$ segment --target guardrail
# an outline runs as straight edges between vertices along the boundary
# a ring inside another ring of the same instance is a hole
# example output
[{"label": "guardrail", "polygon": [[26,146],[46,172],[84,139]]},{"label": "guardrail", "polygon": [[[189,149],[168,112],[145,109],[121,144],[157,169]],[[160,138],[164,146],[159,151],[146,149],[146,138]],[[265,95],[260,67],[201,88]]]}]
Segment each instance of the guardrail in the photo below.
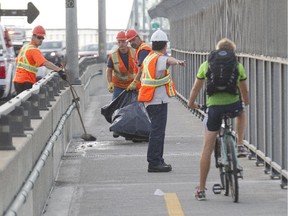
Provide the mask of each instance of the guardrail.
[{"label": "guardrail", "polygon": [[[50,192],[54,179],[57,174],[57,168],[68,144],[72,137],[76,137],[83,132],[81,126],[78,127],[78,113],[72,112],[76,106],[67,84],[59,77],[57,73],[49,72],[46,76],[34,84],[32,88],[23,92],[1,106],[0,107],[0,185],[0,215],[33,215],[40,215]],[[89,94],[93,92],[95,87],[93,78],[97,75],[102,74],[103,65],[97,63],[97,57],[79,60],[79,67],[81,74],[81,84],[73,86],[81,99],[80,109],[84,111],[86,105],[89,101]]]},{"label": "guardrail", "polygon": [[55,96],[59,96],[60,91],[64,89],[66,84],[56,73],[51,72],[34,84],[32,88],[24,91],[1,106],[0,107],[0,150],[15,150],[12,141],[12,137],[26,137],[24,130],[32,130],[31,123],[31,119],[41,119],[40,114],[40,110],[47,110],[50,105],[50,102],[55,100]]}]

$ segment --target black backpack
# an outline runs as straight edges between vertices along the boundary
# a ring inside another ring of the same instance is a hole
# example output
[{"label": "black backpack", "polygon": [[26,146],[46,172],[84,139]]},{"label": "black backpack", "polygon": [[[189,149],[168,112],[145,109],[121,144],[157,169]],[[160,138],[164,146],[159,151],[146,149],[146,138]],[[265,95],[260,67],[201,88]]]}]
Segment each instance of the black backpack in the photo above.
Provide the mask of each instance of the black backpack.
[{"label": "black backpack", "polygon": [[219,49],[211,52],[208,57],[208,71],[206,74],[207,80],[206,87],[206,91],[209,96],[217,92],[226,92],[237,95],[238,94],[237,85],[237,80],[239,75],[237,67],[238,62],[235,53],[232,51],[223,49]]}]

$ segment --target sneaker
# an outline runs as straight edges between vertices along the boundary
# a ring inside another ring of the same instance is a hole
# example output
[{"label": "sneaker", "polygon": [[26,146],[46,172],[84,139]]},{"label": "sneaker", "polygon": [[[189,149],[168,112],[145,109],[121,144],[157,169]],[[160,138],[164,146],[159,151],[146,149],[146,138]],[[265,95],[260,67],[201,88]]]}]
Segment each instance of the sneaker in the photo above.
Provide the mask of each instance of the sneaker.
[{"label": "sneaker", "polygon": [[205,190],[200,190],[199,187],[194,188],[196,189],[195,193],[193,194],[195,194],[195,198],[199,201],[207,200],[206,199],[206,195]]},{"label": "sneaker", "polygon": [[238,145],[237,146],[237,156],[238,158],[242,157],[246,157],[248,153],[246,147],[242,144]]}]

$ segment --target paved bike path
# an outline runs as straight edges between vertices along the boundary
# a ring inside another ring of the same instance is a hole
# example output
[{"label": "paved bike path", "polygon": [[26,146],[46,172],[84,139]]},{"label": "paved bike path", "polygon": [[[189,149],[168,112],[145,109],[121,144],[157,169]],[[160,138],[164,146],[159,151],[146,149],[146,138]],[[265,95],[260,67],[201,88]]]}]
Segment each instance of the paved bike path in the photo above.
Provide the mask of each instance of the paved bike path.
[{"label": "paved bike path", "polygon": [[214,195],[212,191],[213,184],[220,182],[218,170],[212,165],[207,183],[207,201],[197,201],[194,197],[194,188],[198,185],[199,173],[199,165],[203,136],[203,123],[190,112],[175,98],[170,101],[168,108],[168,120],[166,133],[165,152],[164,158],[166,162],[172,164],[173,170],[169,173],[148,173],[146,157],[147,143],[133,143],[120,137],[115,139],[109,131],[109,124],[100,113],[100,108],[111,101],[111,94],[107,93],[104,74],[97,77],[97,91],[91,97],[91,101],[84,115],[85,126],[90,134],[97,137],[97,142],[84,142],[79,139],[73,140],[62,160],[55,186],[43,215],[48,216],[149,216],[211,215],[215,216],[230,215],[254,215],[269,216],[274,215],[287,216],[287,190],[280,189],[280,180],[271,180],[268,175],[264,174],[263,167],[256,167],[255,162],[245,158],[239,160],[244,169],[244,179],[239,179],[239,203],[233,203],[231,198],[223,195]]}]

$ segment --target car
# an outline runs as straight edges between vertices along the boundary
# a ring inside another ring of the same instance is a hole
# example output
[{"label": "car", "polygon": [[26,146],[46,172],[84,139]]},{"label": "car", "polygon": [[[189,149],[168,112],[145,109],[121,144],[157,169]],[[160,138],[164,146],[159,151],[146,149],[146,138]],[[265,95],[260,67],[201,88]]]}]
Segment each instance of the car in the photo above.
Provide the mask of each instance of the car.
[{"label": "car", "polygon": [[118,45],[117,42],[107,42],[106,45],[106,49],[107,55],[111,54],[112,53],[118,49]]},{"label": "car", "polygon": [[79,59],[85,57],[91,56],[96,57],[99,55],[98,50],[98,44],[86,44],[82,46],[81,46],[78,52],[78,57]]},{"label": "car", "polygon": [[66,45],[65,41],[59,40],[51,40],[49,41],[43,41],[40,47],[39,48],[45,58],[49,61],[57,65],[63,65],[65,64],[66,54]]},{"label": "car", "polygon": [[0,99],[9,99],[15,95],[15,90],[13,82],[13,79],[15,75],[16,67],[16,59],[14,50],[8,31],[4,26],[0,24]]},{"label": "car", "polygon": [[12,42],[16,42],[17,41],[21,42],[26,39],[26,31],[25,29],[21,27],[13,26],[5,25],[7,26],[5,26],[12,41]]}]

